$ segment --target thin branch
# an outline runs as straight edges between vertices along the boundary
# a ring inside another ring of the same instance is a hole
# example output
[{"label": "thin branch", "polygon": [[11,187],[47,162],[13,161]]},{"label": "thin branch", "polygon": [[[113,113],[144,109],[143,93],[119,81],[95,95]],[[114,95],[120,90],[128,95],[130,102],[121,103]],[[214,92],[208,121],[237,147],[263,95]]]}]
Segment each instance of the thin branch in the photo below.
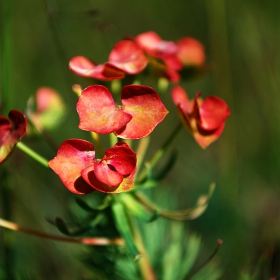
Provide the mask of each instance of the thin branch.
[{"label": "thin branch", "polygon": [[102,246],[111,245],[124,245],[124,240],[121,238],[117,238],[111,239],[103,237],[94,238],[92,237],[86,237],[78,239],[49,234],[36,230],[35,230],[20,226],[17,224],[0,218],[0,225],[1,227],[15,231],[23,232],[24,233],[42,238],[48,239],[56,241],[66,242],[79,244],[92,245]]}]

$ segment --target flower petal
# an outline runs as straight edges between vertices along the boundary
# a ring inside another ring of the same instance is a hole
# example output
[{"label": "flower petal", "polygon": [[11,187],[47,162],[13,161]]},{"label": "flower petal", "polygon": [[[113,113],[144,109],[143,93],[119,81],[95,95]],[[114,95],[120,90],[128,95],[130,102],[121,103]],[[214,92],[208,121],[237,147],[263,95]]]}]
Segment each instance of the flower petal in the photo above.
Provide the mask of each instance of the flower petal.
[{"label": "flower petal", "polygon": [[93,78],[101,80],[107,81],[124,78],[125,74],[125,73],[117,68],[113,65],[108,64],[104,64],[96,65],[86,58],[82,56],[78,56],[73,58],[72,58],[69,63],[69,68],[76,74],[81,76]]},{"label": "flower petal", "polygon": [[115,168],[117,172],[118,172],[123,175],[128,175],[135,169],[137,160],[136,158],[136,154],[126,143],[122,142],[119,142],[110,148],[105,152],[105,157],[104,155],[103,160],[106,160],[106,162]]},{"label": "flower petal", "polygon": [[118,187],[121,183],[123,180],[123,175],[119,173],[115,170],[111,167],[113,166],[108,165],[106,161],[100,160],[102,161],[95,161],[94,164],[94,172],[97,179],[101,182],[105,184],[110,187]]},{"label": "flower petal", "polygon": [[134,42],[130,40],[122,40],[115,45],[109,56],[109,60],[108,64],[112,65],[120,69],[126,73],[129,74],[137,74],[141,72],[146,66],[148,62],[148,60],[144,54],[141,48]]},{"label": "flower petal", "polygon": [[200,66],[204,64],[205,60],[205,55],[204,46],[197,40],[193,38],[189,37],[185,37],[180,40],[179,40],[177,44],[178,46],[178,56],[185,66]]},{"label": "flower petal", "polygon": [[183,88],[179,86],[175,86],[172,90],[171,96],[172,94],[172,99],[175,105],[180,105],[180,107],[186,115],[187,114],[191,114],[193,111],[194,101],[188,99],[188,96],[186,92]]},{"label": "flower petal", "polygon": [[84,180],[95,189],[101,192],[108,193],[119,193],[129,191],[134,187],[134,178],[136,171],[136,167],[132,172],[128,177],[124,177],[123,180],[119,186],[115,187],[111,187],[103,183],[98,180],[95,174],[94,166],[90,166],[82,171],[82,175]]},{"label": "flower petal", "polygon": [[106,134],[113,132],[122,128],[131,120],[132,116],[128,113],[123,111],[116,107],[115,103],[110,92],[105,86],[99,85],[90,86],[83,90],[76,107],[80,119],[79,128],[83,130],[97,132],[95,133]]},{"label": "flower petal", "polygon": [[147,86],[137,85],[127,85],[122,88],[122,107],[125,112],[129,113],[132,117],[131,121],[127,123],[127,124],[124,128],[119,130],[115,133],[118,137],[126,139],[137,139],[142,138],[149,135],[154,129],[165,117],[168,113],[167,109],[162,102],[159,96],[153,88]]},{"label": "flower petal", "polygon": [[200,106],[199,103],[198,99],[200,94],[197,94],[195,100],[195,107],[198,109],[194,110],[200,114],[196,117],[198,121],[198,124],[202,130],[215,130],[219,128],[225,121],[230,114],[230,110],[227,104],[221,98],[214,96],[210,96],[205,99]]},{"label": "flower petal", "polygon": [[26,133],[27,121],[25,117],[20,111],[16,110],[11,110],[9,113],[8,118],[1,116],[0,119],[0,163],[2,163],[8,156],[11,152],[13,148],[20,140]]},{"label": "flower petal", "polygon": [[64,141],[60,147],[55,158],[49,161],[49,166],[59,177],[68,190],[76,194],[87,194],[93,192],[94,190],[91,186],[86,183],[81,176],[81,171],[87,167],[93,165],[95,156],[94,146],[89,142],[84,140],[78,139],[69,139]]}]

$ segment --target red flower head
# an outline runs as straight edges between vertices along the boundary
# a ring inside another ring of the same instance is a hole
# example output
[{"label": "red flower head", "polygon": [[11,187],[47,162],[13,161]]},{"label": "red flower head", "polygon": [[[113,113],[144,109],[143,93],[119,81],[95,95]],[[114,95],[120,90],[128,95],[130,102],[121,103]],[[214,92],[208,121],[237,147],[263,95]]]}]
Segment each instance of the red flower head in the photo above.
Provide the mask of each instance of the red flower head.
[{"label": "red flower head", "polygon": [[189,100],[186,92],[179,86],[175,86],[172,91],[172,96],[173,102],[177,105],[179,114],[183,122],[186,127],[193,135],[196,141],[201,147],[205,148],[213,142],[218,139],[222,132],[224,128],[225,122],[227,118],[230,114],[230,110],[227,104],[223,100],[218,97],[214,96],[210,96],[203,100],[200,96],[201,92],[197,93],[194,100]]},{"label": "red flower head", "polygon": [[122,102],[122,106],[116,106],[113,97],[107,88],[101,85],[92,85],[83,90],[79,98],[76,108],[80,119],[79,128],[83,130],[95,132],[101,134],[106,134],[113,133],[120,138],[129,139],[137,139],[142,138],[150,134],[154,129],[164,118],[168,112],[155,91],[151,87],[138,85],[128,85],[123,87],[121,96]]},{"label": "red flower head", "polygon": [[87,194],[96,190],[107,193],[118,193],[128,191],[132,189],[134,185],[133,181],[136,171],[136,154],[126,143],[120,142],[108,149],[102,159],[95,159],[95,152],[94,147],[90,142],[79,139],[68,139],[62,143],[55,158],[49,161],[49,166],[59,177],[68,190],[77,194]]},{"label": "red flower head", "polygon": [[96,65],[83,56],[78,56],[71,59],[69,63],[70,70],[77,74],[81,76],[93,78],[100,80],[110,81],[111,80],[121,79],[125,77],[126,74],[134,75],[140,73],[147,65],[148,61],[143,52],[141,48],[134,42],[130,40],[122,40],[115,45],[109,56],[108,62],[104,64]]},{"label": "red flower head", "polygon": [[9,113],[8,118],[4,117],[5,116],[0,116],[0,163],[2,163],[7,157],[11,152],[13,148],[20,140],[26,133],[27,121],[25,117],[20,111],[16,110],[11,110]]},{"label": "red flower head", "polygon": [[176,43],[171,41],[165,41],[160,38],[155,32],[151,31],[140,34],[135,38],[135,42],[145,51],[148,56],[151,65],[160,75],[165,77],[169,80],[173,82],[178,82],[180,78],[179,74],[176,72],[182,68],[182,63],[177,55],[178,47]]}]

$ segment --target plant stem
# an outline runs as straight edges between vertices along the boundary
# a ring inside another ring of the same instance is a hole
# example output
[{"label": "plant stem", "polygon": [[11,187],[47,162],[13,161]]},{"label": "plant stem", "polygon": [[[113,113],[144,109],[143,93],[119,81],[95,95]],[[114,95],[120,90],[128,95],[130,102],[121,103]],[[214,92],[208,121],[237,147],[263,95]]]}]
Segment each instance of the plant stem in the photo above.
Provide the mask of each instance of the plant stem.
[{"label": "plant stem", "polygon": [[130,217],[130,222],[132,229],[133,234],[135,243],[137,247],[141,253],[142,257],[138,262],[139,269],[143,280],[156,280],[156,277],[153,270],[151,265],[149,261],[148,255],[145,249],[141,236],[137,227],[132,217]]},{"label": "plant stem", "polygon": [[150,136],[149,136],[142,138],[140,141],[136,151],[137,157],[137,171],[135,177],[136,179],[139,171],[142,166],[147,150],[149,146],[150,140]]},{"label": "plant stem", "polygon": [[28,147],[23,143],[22,142],[18,142],[16,146],[18,148],[35,160],[44,166],[48,168],[48,160],[43,157]]},{"label": "plant stem", "polygon": [[[155,166],[164,154],[166,150],[170,145],[173,141],[181,129],[183,127],[181,122],[179,122],[175,128],[171,133],[164,143],[160,149],[158,149],[151,159],[148,163],[148,164],[151,170],[154,166]],[[144,169],[139,175],[138,179],[137,177],[137,182],[141,182],[145,177],[147,172],[147,169]]]},{"label": "plant stem", "polygon": [[42,238],[58,241],[74,243],[89,245],[97,245],[101,246],[114,245],[124,245],[124,242],[122,238],[118,238],[112,239],[101,237],[95,238],[89,237],[85,237],[80,239],[72,238],[61,236],[49,234],[39,231],[20,226],[17,224],[0,218],[0,225],[1,227],[15,231],[19,231],[24,233]]},{"label": "plant stem", "polygon": [[103,156],[103,151],[102,146],[100,140],[100,138],[98,134],[94,132],[91,132],[91,135],[93,139],[95,144],[96,144],[96,149],[100,158],[101,157]]}]

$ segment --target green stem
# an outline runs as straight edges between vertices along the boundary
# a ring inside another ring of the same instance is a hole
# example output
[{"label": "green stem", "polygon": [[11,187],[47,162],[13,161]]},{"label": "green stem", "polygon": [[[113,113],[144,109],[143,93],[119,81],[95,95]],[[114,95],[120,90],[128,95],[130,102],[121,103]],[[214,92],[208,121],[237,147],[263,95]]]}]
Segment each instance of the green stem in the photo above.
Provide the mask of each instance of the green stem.
[{"label": "green stem", "polygon": [[[166,150],[170,145],[173,141],[181,129],[183,127],[181,122],[179,122],[175,128],[171,133],[164,143],[160,149],[158,149],[151,159],[148,163],[148,164],[151,170],[154,166],[155,166],[164,154]],[[138,179],[137,177],[137,182],[141,182],[145,177],[147,172],[147,169],[144,169],[139,175]]]},{"label": "green stem", "polygon": [[44,166],[48,168],[49,166],[48,164],[48,160],[43,157],[28,147],[23,143],[22,142],[18,142],[16,146],[18,148],[35,160]]}]

